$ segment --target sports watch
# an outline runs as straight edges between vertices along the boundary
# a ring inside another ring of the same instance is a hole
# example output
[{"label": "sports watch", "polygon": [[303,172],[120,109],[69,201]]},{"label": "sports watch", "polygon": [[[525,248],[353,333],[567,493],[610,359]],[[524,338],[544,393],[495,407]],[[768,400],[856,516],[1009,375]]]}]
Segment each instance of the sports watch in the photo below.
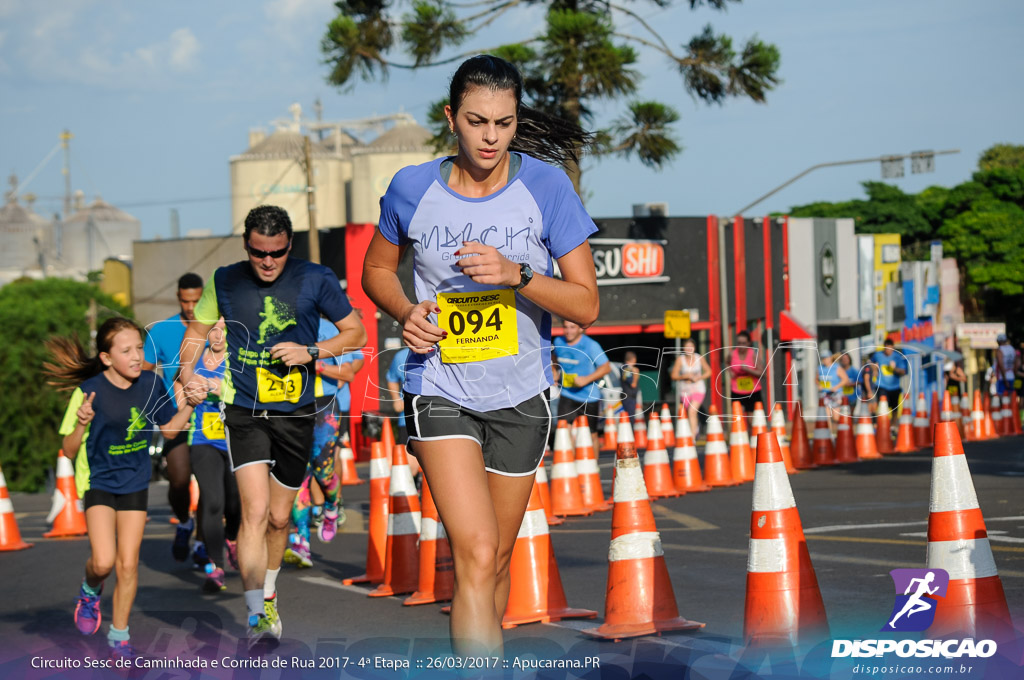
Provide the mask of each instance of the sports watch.
[{"label": "sports watch", "polygon": [[306,346],[306,349],[310,356],[314,361],[318,359],[319,354],[320,350],[318,346],[314,344]]},{"label": "sports watch", "polygon": [[534,273],[532,269],[528,263],[522,263],[520,266],[521,282],[517,285],[512,287],[513,291],[518,291],[525,287],[532,280]]}]

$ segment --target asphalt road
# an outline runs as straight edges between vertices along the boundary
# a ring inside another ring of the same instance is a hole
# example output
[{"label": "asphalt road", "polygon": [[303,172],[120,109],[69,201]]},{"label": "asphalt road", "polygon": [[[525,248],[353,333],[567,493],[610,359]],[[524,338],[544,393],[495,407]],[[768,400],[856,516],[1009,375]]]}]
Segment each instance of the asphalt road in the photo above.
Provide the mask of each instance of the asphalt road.
[{"label": "asphalt road", "polygon": [[[799,651],[795,667],[743,655],[742,636],[752,484],[653,502],[680,615],[707,624],[699,631],[613,642],[595,642],[578,631],[598,625],[604,615],[611,513],[569,520],[550,530],[568,605],[597,611],[597,620],[525,625],[507,632],[505,677],[586,678],[739,678],[758,670],[756,677],[859,678],[852,659],[829,659],[828,645]],[[431,668],[447,651],[447,618],[437,605],[404,607],[400,598],[366,598],[366,587],[341,585],[341,579],[365,572],[366,536],[362,514],[368,495],[368,485],[343,487],[349,522],[331,545],[313,542],[314,567],[302,570],[286,565],[278,582],[285,639],[260,659],[258,668],[135,668],[133,677],[374,678],[454,677],[454,671]],[[790,478],[834,638],[876,638],[894,603],[890,569],[924,566],[931,466],[930,451],[797,474]],[[83,637],[74,629],[71,612],[89,547],[86,539],[44,540],[50,500],[47,495],[12,495],[21,535],[36,545],[28,551],[0,553],[0,678],[108,677],[108,670],[88,670],[83,665],[105,657],[105,636]],[[173,560],[165,482],[151,488],[151,516],[142,546],[139,590],[131,620],[132,641],[151,657],[189,662],[244,659],[244,606],[239,575],[229,570],[228,591],[213,596],[199,592],[203,574]],[[966,445],[968,461],[1008,603],[1019,626],[1024,620],[1024,436]],[[980,670],[945,677],[1024,677],[1020,642],[1006,646]],[[600,667],[531,670],[534,659],[584,661],[595,656]],[[607,495],[613,456],[605,452],[600,461]],[[111,582],[101,605],[105,623],[109,620]],[[74,670],[31,667],[49,663],[80,664]],[[360,464],[360,477],[367,478],[366,464]],[[896,673],[881,677],[918,677]]]}]

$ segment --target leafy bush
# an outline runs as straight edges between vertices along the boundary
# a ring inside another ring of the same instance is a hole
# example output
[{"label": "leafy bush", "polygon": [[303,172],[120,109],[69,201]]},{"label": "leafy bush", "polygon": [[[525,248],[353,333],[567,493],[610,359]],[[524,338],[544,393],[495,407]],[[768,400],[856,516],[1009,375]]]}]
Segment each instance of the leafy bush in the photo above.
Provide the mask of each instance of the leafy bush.
[{"label": "leafy bush", "polygon": [[11,490],[34,492],[44,489],[48,469],[53,468],[61,443],[58,429],[70,394],[47,385],[41,365],[49,359],[43,342],[55,335],[77,336],[86,343],[89,337],[88,312],[90,300],[96,299],[98,312],[97,326],[112,315],[132,316],[131,311],[120,305],[93,285],[69,280],[52,278],[43,280],[21,279],[0,288],[0,387],[0,466]]}]

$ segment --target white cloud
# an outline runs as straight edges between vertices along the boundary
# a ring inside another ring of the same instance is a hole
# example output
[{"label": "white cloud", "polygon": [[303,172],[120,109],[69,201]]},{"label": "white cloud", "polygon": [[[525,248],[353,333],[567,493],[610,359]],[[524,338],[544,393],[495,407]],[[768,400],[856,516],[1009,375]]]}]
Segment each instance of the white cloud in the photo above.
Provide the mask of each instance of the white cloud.
[{"label": "white cloud", "polygon": [[175,30],[170,37],[170,51],[169,62],[172,68],[181,71],[191,70],[198,65],[198,55],[201,49],[199,40],[188,27]]},{"label": "white cloud", "polygon": [[305,18],[318,14],[326,7],[330,7],[333,3],[329,0],[268,0],[264,7],[266,15],[272,20],[289,22]]}]

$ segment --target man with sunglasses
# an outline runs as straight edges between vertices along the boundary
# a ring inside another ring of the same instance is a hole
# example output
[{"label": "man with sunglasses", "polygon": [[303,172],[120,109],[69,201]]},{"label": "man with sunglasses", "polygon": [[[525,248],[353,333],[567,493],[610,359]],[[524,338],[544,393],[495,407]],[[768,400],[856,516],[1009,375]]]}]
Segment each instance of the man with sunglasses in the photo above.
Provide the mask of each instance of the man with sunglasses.
[{"label": "man with sunglasses", "polygon": [[[205,335],[222,314],[226,321],[227,343],[225,375],[221,388],[222,408],[229,458],[237,481],[242,505],[242,520],[237,542],[239,567],[244,585],[250,646],[262,639],[281,636],[282,628],[277,606],[276,581],[286,547],[292,503],[303,480],[312,442],[315,412],[314,394],[315,360],[338,356],[363,346],[366,333],[331,269],[289,256],[293,229],[287,212],[276,206],[258,206],[248,213],[243,234],[248,260],[217,269],[204,291],[181,348],[181,376],[190,404],[206,397],[204,379],[193,374]],[[338,328],[339,335],[317,342],[321,314]]]}]

